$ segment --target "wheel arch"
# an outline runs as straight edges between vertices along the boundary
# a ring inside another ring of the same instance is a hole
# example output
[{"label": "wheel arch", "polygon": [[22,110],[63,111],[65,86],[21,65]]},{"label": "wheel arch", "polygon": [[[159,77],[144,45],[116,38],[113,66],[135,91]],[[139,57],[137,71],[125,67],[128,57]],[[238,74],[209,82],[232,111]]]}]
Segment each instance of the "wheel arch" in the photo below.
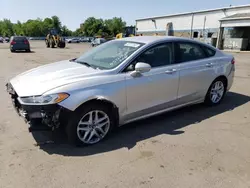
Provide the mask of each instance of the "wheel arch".
[{"label": "wheel arch", "polygon": [[111,111],[114,116],[115,125],[118,125],[119,123],[119,110],[117,105],[112,101],[102,96],[97,96],[92,98],[91,98],[85,101],[80,104],[79,105],[75,110],[76,110],[85,106],[85,105],[89,105],[93,103],[107,106]]},{"label": "wheel arch", "polygon": [[224,75],[220,75],[216,77],[215,77],[210,84],[205,90],[207,96],[207,93],[212,85],[215,81],[221,79],[225,81],[226,87],[227,89],[228,84],[228,80],[226,76]]},{"label": "wheel arch", "polygon": [[224,80],[226,87],[227,89],[228,83],[228,78],[224,75],[219,75],[221,76],[216,77],[213,81],[212,83],[217,80]]}]

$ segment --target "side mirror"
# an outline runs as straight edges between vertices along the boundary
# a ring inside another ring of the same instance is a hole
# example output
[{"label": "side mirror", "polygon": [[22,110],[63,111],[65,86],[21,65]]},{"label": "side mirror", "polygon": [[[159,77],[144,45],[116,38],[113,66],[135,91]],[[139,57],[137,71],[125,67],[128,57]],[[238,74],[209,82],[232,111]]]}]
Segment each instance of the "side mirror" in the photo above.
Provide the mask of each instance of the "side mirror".
[{"label": "side mirror", "polygon": [[149,72],[151,70],[151,66],[149,64],[141,62],[138,62],[135,66],[135,72],[134,70],[131,74],[131,76],[135,77],[141,75],[142,73]]},{"label": "side mirror", "polygon": [[138,62],[135,66],[135,71],[141,73],[149,72],[151,70],[151,66],[149,64],[141,62]]}]

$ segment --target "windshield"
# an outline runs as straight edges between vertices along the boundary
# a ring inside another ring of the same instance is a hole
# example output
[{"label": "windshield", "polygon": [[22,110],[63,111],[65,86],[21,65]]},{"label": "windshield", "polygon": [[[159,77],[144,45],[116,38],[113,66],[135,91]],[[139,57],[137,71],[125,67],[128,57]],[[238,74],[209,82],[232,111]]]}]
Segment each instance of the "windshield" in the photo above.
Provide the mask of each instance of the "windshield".
[{"label": "windshield", "polygon": [[118,66],[119,65],[133,53],[137,50],[142,46],[145,44],[141,43],[127,41],[117,40],[112,40],[94,48],[91,50],[87,52],[77,59],[76,58],[76,62],[84,64],[88,64],[93,67],[101,69],[112,69]]},{"label": "windshield", "polygon": [[23,41],[28,39],[25,37],[14,37],[14,39],[12,40],[17,41]]}]

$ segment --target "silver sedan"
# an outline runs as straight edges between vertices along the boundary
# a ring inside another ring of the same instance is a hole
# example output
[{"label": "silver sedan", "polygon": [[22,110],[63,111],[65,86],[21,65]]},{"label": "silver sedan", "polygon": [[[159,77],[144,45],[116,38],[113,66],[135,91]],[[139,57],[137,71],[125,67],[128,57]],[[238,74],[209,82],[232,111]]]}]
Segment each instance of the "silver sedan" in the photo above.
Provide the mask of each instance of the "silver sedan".
[{"label": "silver sedan", "polygon": [[202,103],[213,106],[220,104],[227,91],[232,87],[235,69],[233,56],[225,54],[214,47],[190,39],[171,37],[146,37],[141,36],[114,40],[105,43],[89,51],[78,58],[53,63],[36,68],[23,73],[13,78],[6,85],[16,109],[30,124],[30,132],[42,127],[53,130],[57,128],[65,128],[69,142],[78,145],[91,145],[99,142],[111,132],[113,128],[134,121],[193,104]]}]

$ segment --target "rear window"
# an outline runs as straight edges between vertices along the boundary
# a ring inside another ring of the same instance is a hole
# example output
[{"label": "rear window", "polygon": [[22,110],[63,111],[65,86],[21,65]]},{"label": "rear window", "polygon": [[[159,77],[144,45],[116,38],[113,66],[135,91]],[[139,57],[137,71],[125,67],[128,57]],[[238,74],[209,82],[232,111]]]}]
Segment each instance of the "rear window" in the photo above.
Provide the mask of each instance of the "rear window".
[{"label": "rear window", "polygon": [[176,42],[175,45],[175,59],[176,63],[180,63],[184,62],[193,61],[206,58],[207,57],[204,51],[201,46],[195,43],[187,42]]},{"label": "rear window", "polygon": [[28,39],[25,37],[14,37],[14,39],[12,40],[17,41],[23,41]]},{"label": "rear window", "polygon": [[216,51],[208,47],[203,46],[203,48],[205,52],[208,57],[211,57],[215,55]]}]

